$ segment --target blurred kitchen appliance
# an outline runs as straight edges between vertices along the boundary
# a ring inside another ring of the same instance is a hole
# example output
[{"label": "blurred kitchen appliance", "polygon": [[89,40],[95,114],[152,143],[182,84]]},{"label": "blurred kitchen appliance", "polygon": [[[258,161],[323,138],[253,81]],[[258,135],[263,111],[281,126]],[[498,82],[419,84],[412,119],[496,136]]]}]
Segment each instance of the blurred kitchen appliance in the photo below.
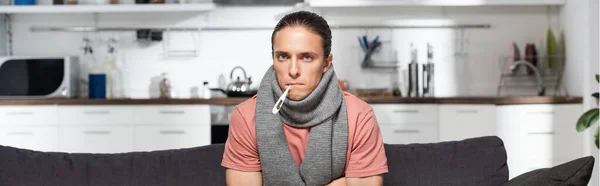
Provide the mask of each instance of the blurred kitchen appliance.
[{"label": "blurred kitchen appliance", "polygon": [[221,144],[225,143],[228,137],[229,127],[231,114],[235,108],[236,105],[210,105],[211,121],[211,144]]},{"label": "blurred kitchen appliance", "polygon": [[419,97],[419,72],[418,68],[419,66],[417,60],[417,50],[413,43],[411,43],[410,48],[411,57],[411,61],[408,68],[409,72],[409,81],[408,94],[407,92],[408,97]]},{"label": "blurred kitchen appliance", "polygon": [[79,59],[75,56],[47,57],[19,56],[4,56],[0,58],[0,98],[14,99],[17,98],[68,98],[77,97],[79,90]]},{"label": "blurred kitchen appliance", "polygon": [[422,75],[422,83],[423,81],[422,90],[422,96],[425,97],[433,97],[434,90],[433,89],[434,66],[433,61],[433,50],[432,46],[428,42],[427,47],[427,56],[428,60],[426,64],[423,64]]}]

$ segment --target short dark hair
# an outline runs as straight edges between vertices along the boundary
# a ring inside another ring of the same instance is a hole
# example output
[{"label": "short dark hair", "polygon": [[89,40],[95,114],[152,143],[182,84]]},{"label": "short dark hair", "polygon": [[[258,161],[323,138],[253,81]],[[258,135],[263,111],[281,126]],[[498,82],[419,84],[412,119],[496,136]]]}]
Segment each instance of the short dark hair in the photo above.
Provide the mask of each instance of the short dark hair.
[{"label": "short dark hair", "polygon": [[318,14],[306,11],[299,11],[288,14],[281,19],[275,27],[271,37],[272,56],[274,55],[273,53],[274,37],[277,32],[282,29],[289,26],[302,26],[320,35],[322,40],[322,44],[324,52],[324,58],[328,57],[331,51],[331,41],[332,37],[330,28],[326,20]]}]

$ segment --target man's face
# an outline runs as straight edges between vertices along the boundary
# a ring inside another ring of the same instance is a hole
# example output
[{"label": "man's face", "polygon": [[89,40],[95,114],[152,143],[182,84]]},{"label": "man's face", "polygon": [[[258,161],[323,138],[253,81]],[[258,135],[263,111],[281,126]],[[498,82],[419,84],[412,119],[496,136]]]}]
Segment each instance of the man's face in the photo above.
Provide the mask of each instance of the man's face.
[{"label": "man's face", "polygon": [[331,53],[325,60],[321,37],[316,33],[312,32],[301,26],[289,26],[280,30],[274,35],[273,50],[273,64],[277,75],[279,87],[283,90],[287,89],[288,85],[292,85],[287,97],[292,100],[301,100],[305,98],[314,90],[321,80],[322,74],[328,70],[330,66],[332,58]]}]

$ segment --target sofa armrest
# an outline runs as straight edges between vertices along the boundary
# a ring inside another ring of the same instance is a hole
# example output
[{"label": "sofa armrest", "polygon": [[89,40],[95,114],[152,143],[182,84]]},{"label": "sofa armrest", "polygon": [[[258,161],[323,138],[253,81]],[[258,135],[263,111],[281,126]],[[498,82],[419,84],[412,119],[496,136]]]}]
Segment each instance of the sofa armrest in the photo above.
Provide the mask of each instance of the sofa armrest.
[{"label": "sofa armrest", "polygon": [[594,162],[595,160],[593,156],[587,156],[570,161],[550,168],[546,168],[534,170],[523,174],[516,177],[510,180],[502,186],[547,185],[562,185],[585,186],[589,183],[594,166]]},{"label": "sofa armrest", "polygon": [[535,179],[534,177],[546,170],[548,169],[546,168],[542,168],[544,169],[538,169],[527,172],[516,177],[510,180],[502,186],[518,186],[525,185],[529,179]]}]

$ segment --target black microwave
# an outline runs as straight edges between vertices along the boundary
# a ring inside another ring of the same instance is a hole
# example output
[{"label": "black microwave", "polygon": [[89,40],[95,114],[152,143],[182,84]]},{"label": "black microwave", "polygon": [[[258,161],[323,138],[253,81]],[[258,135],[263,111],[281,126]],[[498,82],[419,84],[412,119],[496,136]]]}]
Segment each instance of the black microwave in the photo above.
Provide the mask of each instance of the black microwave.
[{"label": "black microwave", "polygon": [[74,56],[50,57],[5,56],[0,56],[0,99],[31,98],[70,98],[77,97],[79,90],[79,64],[78,57]]}]

